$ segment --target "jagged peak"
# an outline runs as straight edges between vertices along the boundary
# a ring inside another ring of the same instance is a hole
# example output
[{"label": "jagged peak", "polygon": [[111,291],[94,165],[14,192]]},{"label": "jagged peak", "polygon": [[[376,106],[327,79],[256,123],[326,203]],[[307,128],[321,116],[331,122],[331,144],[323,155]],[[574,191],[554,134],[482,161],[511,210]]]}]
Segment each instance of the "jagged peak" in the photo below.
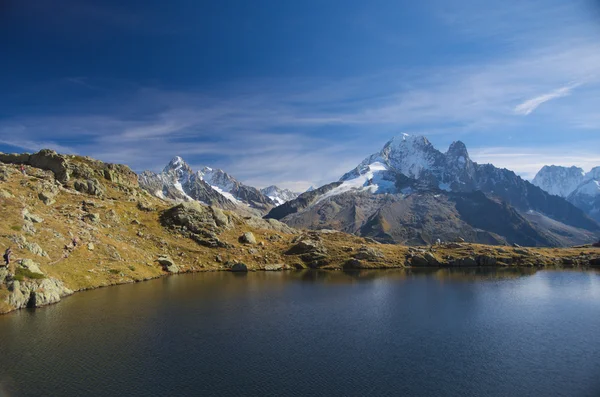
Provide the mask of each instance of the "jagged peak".
[{"label": "jagged peak", "polygon": [[465,144],[461,141],[459,140],[451,143],[447,152],[446,151],[446,156],[447,156],[454,159],[458,159],[462,157],[466,160],[470,160],[469,154]]},{"label": "jagged peak", "polygon": [[190,171],[191,169],[188,164],[184,161],[182,157],[178,156],[174,156],[168,164],[164,169],[163,172],[176,171],[183,169]]}]

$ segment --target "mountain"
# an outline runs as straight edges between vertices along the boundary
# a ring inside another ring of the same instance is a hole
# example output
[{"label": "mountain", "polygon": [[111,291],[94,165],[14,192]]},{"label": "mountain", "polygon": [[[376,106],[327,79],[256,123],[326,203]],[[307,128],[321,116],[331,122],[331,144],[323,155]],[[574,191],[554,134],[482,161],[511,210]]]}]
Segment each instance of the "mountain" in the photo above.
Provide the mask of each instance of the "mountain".
[{"label": "mountain", "polygon": [[551,165],[549,166],[545,166],[537,173],[531,183],[554,195],[555,195],[565,198],[577,188],[585,179],[585,171],[581,168],[573,166],[569,167]]},{"label": "mountain", "polygon": [[139,186],[159,198],[188,201],[193,200],[227,209],[233,209],[243,207],[249,207],[264,213],[273,207],[274,202],[257,189],[243,184],[227,173],[219,169],[213,169],[209,167],[203,167],[201,171],[194,172],[190,166],[181,157],[175,156],[160,174],[149,171],[142,172],[139,176]]},{"label": "mountain", "polygon": [[293,192],[287,189],[282,189],[274,185],[272,185],[265,188],[261,189],[261,193],[262,193],[268,197],[277,205],[281,205],[288,201],[292,200],[298,197],[298,193]]},{"label": "mountain", "polygon": [[267,215],[296,227],[314,229],[331,228],[377,239],[381,241],[414,244],[432,243],[438,239],[451,240],[461,237],[469,241],[495,244],[514,243],[525,245],[554,246],[576,244],[593,241],[600,232],[600,225],[564,199],[550,194],[522,179],[512,171],[497,168],[490,164],[479,165],[470,159],[466,146],[460,141],[452,143],[446,153],[439,152],[425,137],[404,134],[390,140],[381,151],[368,157],[355,168],[342,176],[339,181],[306,193],[274,209]]},{"label": "mountain", "polygon": [[552,194],[565,198],[571,203],[582,210],[595,220],[600,222],[600,167],[596,167],[586,174],[583,169],[576,167],[571,167],[553,166],[545,166],[537,173],[532,182],[535,185]]}]

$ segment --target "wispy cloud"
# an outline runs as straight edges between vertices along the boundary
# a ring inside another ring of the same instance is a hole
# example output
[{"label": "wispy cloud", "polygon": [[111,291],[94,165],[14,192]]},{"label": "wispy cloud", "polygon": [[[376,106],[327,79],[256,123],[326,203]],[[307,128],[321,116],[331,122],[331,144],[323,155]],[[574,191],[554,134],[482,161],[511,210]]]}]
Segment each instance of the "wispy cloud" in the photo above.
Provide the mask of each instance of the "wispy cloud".
[{"label": "wispy cloud", "polygon": [[[559,148],[550,146],[534,147],[494,147],[476,148],[469,150],[471,158],[475,161],[481,163],[491,163],[498,167],[510,169],[525,178],[531,180],[540,169],[545,165],[577,166],[582,168],[587,171],[594,167],[600,165],[600,155],[588,149],[582,144],[578,145]],[[597,140],[594,144],[600,144]]]},{"label": "wispy cloud", "polygon": [[574,83],[557,89],[553,91],[530,99],[516,106],[514,110],[516,114],[525,115],[529,115],[541,105],[551,100],[563,97],[570,95],[573,89],[581,85],[581,83]]}]

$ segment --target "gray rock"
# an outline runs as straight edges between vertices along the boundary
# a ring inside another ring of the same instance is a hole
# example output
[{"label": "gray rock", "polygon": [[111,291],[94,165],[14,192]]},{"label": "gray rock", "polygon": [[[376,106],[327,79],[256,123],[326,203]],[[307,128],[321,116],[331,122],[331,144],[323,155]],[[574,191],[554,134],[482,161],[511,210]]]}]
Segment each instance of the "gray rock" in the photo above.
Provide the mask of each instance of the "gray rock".
[{"label": "gray rock", "polygon": [[243,263],[236,263],[231,266],[231,271],[234,272],[248,272],[248,270],[247,266]]},{"label": "gray rock", "polygon": [[168,255],[161,255],[157,260],[159,263],[163,268],[165,270],[170,273],[179,273],[180,269]]},{"label": "gray rock", "polygon": [[11,292],[8,299],[10,305],[17,309],[28,307],[39,307],[59,302],[62,297],[72,294],[74,292],[68,288],[59,280],[52,278],[48,278],[41,280],[33,280],[25,281],[21,283],[16,280],[10,281],[9,289]]},{"label": "gray rock", "polygon": [[257,242],[255,237],[253,233],[251,232],[246,232],[241,236],[239,238],[239,242],[245,244],[256,244]]},{"label": "gray rock", "polygon": [[20,266],[21,267],[30,271],[33,273],[42,274],[44,274],[39,267],[39,265],[35,262],[30,259],[22,259],[19,264]]},{"label": "gray rock", "polygon": [[221,209],[211,205],[210,209],[212,213],[215,222],[217,226],[227,228],[230,226],[230,221],[228,217]]},{"label": "gray rock", "polygon": [[95,248],[94,244],[91,242],[90,241],[87,245],[87,249],[90,251],[93,251]]},{"label": "gray rock", "polygon": [[95,196],[103,196],[105,193],[105,189],[103,185],[95,178],[91,178],[84,181],[75,181],[74,186],[75,190],[80,191],[78,192],[84,193]]},{"label": "gray rock", "polygon": [[32,243],[28,242],[24,244],[25,248],[34,254],[43,257],[48,257],[48,254],[36,243]]},{"label": "gray rock", "polygon": [[37,215],[30,213],[28,209],[24,209],[22,212],[23,219],[26,221],[28,221],[34,223],[42,223],[44,219],[41,217]]},{"label": "gray rock", "polygon": [[50,193],[52,192],[45,191],[41,191],[43,192],[38,193],[38,198],[46,205],[51,205],[55,203],[55,199],[53,198],[57,195]]},{"label": "gray rock", "polygon": [[382,252],[376,249],[362,246],[354,256],[355,259],[362,260],[373,261],[371,262],[377,261],[383,258],[384,256]]},{"label": "gray rock", "polygon": [[267,271],[279,271],[284,269],[284,265],[282,264],[268,264],[264,266],[264,270]]}]

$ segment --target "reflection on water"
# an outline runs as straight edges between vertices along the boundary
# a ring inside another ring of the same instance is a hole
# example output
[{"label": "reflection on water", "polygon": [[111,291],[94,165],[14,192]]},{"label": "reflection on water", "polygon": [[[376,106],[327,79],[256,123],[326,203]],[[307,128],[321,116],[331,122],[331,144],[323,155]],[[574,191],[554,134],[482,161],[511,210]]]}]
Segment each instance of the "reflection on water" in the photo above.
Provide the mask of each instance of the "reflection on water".
[{"label": "reflection on water", "polygon": [[425,277],[434,278],[441,281],[445,280],[464,281],[481,281],[492,280],[513,279],[521,277],[531,276],[537,273],[539,269],[531,268],[504,267],[500,268],[482,267],[475,268],[421,268],[399,269],[371,270],[354,270],[338,271],[316,270],[305,270],[286,273],[286,277],[293,279],[298,279],[309,282],[336,283],[345,283],[359,281],[363,282],[374,281],[379,279],[398,280],[405,280],[410,278]]},{"label": "reflection on water", "polygon": [[69,396],[224,395],[389,395],[476,396],[537,395],[600,396],[600,273],[507,268],[393,270],[266,272],[235,274],[225,272],[179,275],[142,283],[106,288],[77,294],[56,305],[36,310],[25,310],[0,317],[0,396]]}]

